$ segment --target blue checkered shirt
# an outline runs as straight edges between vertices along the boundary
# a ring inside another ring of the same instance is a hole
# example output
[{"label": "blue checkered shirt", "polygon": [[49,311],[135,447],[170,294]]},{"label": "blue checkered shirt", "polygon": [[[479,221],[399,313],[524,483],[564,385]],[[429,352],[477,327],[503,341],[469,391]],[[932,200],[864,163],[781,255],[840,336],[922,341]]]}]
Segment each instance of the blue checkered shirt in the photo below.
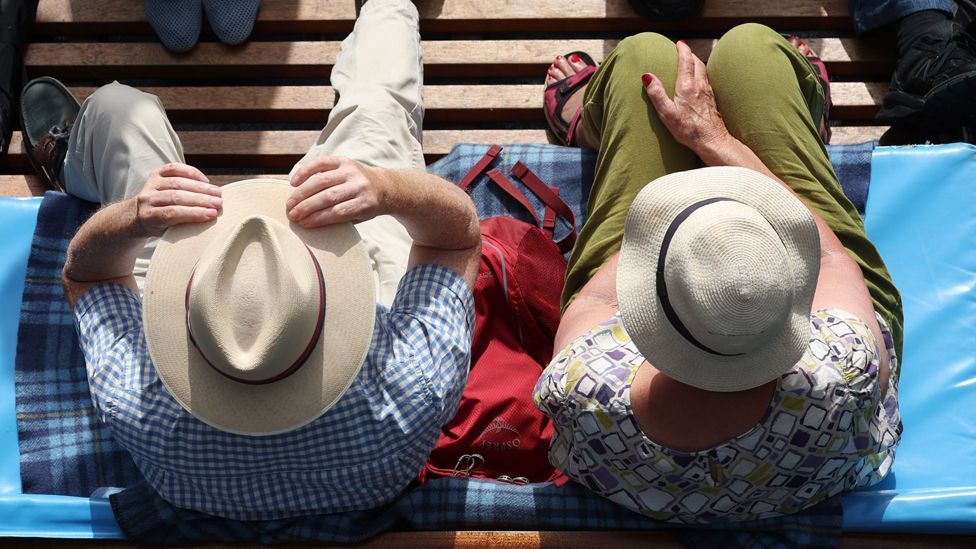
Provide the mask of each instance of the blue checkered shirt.
[{"label": "blue checkered shirt", "polygon": [[225,432],[204,424],[184,410],[163,386],[150,359],[143,331],[141,301],[135,292],[114,283],[97,286],[85,293],[74,307],[95,409],[115,437],[130,453],[147,480],[164,499],[177,506],[237,520],[259,520],[372,508],[386,503],[401,493],[422,468],[440,433],[440,427],[456,413],[469,368],[474,316],[473,293],[460,276],[445,267],[425,265],[411,269],[403,278],[391,308],[378,305],[371,346],[365,364],[347,392],[322,417],[292,432],[267,436],[245,436]]}]

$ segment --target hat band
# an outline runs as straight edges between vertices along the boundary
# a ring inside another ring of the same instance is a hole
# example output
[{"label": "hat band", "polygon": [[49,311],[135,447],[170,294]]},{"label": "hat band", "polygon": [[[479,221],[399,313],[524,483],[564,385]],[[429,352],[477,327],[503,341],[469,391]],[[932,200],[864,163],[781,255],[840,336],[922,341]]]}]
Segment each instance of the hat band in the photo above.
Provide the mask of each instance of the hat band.
[{"label": "hat band", "polygon": [[697,340],[682,322],[670,302],[665,279],[665,261],[671,241],[680,225],[693,213],[702,207],[713,203],[725,201],[740,202],[729,197],[713,197],[695,203],[689,206],[675,217],[665,233],[660,250],[656,276],[657,293],[665,316],[674,329],[688,341],[696,347],[712,355],[727,357],[740,356],[745,353],[729,354],[721,353],[710,348]]},{"label": "hat band", "polygon": [[191,274],[187,284],[185,295],[186,323],[188,336],[193,346],[208,365],[217,372],[227,378],[240,383],[252,385],[262,385],[279,381],[295,373],[306,361],[319,341],[324,321],[326,297],[324,276],[318,260],[310,248],[305,245],[315,267],[319,289],[319,311],[315,328],[307,345],[300,356],[286,370],[270,378],[254,380],[245,379],[233,376],[216,367],[199,346],[194,338],[189,320],[189,300],[195,269]]}]

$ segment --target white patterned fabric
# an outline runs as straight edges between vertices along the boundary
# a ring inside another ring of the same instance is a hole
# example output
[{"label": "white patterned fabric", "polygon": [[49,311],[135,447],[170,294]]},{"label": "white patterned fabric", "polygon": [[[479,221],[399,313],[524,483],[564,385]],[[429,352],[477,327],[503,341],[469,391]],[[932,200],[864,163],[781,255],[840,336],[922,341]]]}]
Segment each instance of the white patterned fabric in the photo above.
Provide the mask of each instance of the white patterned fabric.
[{"label": "white patterned fabric", "polygon": [[86,360],[92,397],[98,417],[108,426],[115,440],[127,449],[152,487],[172,505],[239,520],[260,520],[373,508],[392,500],[416,477],[438,438],[441,426],[455,414],[467,376],[474,323],[474,304],[471,289],[460,276],[444,266],[424,265],[409,270],[402,280],[391,309],[379,304],[368,358],[347,392],[321,417],[295,431],[269,436],[244,436],[221,431],[199,421],[181,407],[162,384],[151,361],[142,329],[142,305],[136,293],[115,283],[99,285],[86,292],[74,307],[78,330]]},{"label": "white patterned fabric", "polygon": [[839,493],[877,483],[886,476],[892,464],[902,428],[897,398],[898,363],[888,326],[879,318],[890,363],[890,380],[885,397],[880,396],[878,346],[867,324],[849,313],[833,308],[810,314],[811,338],[807,351],[793,368],[777,380],[777,387],[765,416],[749,431],[710,449],[694,452],[675,451],[654,443],[643,434],[630,406],[631,384],[643,359],[616,316],[580,336],[554,358],[541,377],[535,389],[536,404],[553,420],[555,431],[549,453],[550,461],[573,479],[625,507],[660,520],[698,525],[718,520],[750,520],[795,513]]}]

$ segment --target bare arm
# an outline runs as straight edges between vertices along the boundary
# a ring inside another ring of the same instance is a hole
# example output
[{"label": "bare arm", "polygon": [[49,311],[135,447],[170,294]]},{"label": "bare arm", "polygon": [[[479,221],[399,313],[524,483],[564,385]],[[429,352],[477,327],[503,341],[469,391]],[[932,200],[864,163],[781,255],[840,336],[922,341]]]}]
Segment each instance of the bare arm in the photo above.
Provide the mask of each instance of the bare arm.
[{"label": "bare arm", "polygon": [[[690,148],[707,166],[735,166],[749,168],[768,176],[793,192],[789,185],[769,169],[756,154],[743,143],[729,133],[716,106],[713,90],[708,82],[705,66],[690,50],[686,44],[679,42],[677,46],[679,62],[674,98],[669,98],[661,82],[654,77],[645,81],[645,90],[663,122],[678,142]],[[859,267],[827,224],[816,212],[808,207],[817,226],[821,245],[820,271],[813,303],[813,309],[836,307],[852,313],[865,322],[874,334],[878,345],[880,364],[880,384],[883,395],[888,381],[888,359],[871,299]]]},{"label": "bare arm", "polygon": [[467,194],[447,181],[422,171],[366,167],[350,159],[335,157],[319,157],[300,167],[290,181],[296,188],[286,205],[290,219],[304,227],[311,228],[342,222],[361,222],[379,215],[392,215],[403,224],[414,241],[409,266],[428,263],[443,265],[458,273],[473,287],[480,259],[480,230],[474,206]]},{"label": "bare arm", "polygon": [[219,187],[210,184],[205,176],[195,168],[181,164],[168,164],[153,172],[143,189],[138,195],[103,207],[85,222],[69,244],[62,280],[69,303],[73,307],[85,291],[98,284],[119,283],[136,291],[137,287],[132,272],[135,260],[150,236],[160,236],[169,226],[191,222],[204,222],[216,219],[221,203]]}]

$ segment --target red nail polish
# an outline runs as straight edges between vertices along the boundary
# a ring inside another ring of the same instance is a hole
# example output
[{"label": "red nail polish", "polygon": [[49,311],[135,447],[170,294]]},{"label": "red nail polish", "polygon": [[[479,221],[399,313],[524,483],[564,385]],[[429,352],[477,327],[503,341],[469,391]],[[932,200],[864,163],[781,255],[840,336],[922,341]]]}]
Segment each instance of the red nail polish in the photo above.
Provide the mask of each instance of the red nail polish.
[{"label": "red nail polish", "polygon": [[678,40],[679,45],[680,44],[683,44],[687,46],[687,42],[686,44],[685,40]]},{"label": "red nail polish", "polygon": [[642,80],[645,87],[647,86],[654,80],[654,76],[649,73],[647,73],[642,75]]},{"label": "red nail polish", "polygon": [[580,62],[580,59],[578,55],[574,54],[572,54],[569,59],[573,62]]}]

